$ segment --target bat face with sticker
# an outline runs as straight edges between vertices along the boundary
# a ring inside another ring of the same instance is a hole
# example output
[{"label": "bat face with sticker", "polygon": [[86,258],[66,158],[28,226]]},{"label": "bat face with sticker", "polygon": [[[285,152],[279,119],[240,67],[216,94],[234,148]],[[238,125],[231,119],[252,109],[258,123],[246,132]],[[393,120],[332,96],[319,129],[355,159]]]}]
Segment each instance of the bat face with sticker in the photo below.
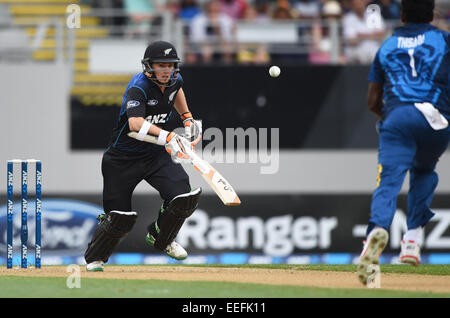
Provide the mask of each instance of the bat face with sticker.
[{"label": "bat face with sticker", "polygon": [[[210,164],[195,153],[192,147],[187,146],[183,148],[184,154],[178,157],[185,159],[188,159],[189,161],[194,167],[202,176],[203,178],[219,197],[225,205],[230,206],[237,206],[241,204],[240,199],[234,189],[228,181]],[[145,142],[156,144],[158,143],[158,138],[150,135],[146,135],[142,141]],[[131,132],[127,135],[132,138],[137,138],[137,132]]]}]

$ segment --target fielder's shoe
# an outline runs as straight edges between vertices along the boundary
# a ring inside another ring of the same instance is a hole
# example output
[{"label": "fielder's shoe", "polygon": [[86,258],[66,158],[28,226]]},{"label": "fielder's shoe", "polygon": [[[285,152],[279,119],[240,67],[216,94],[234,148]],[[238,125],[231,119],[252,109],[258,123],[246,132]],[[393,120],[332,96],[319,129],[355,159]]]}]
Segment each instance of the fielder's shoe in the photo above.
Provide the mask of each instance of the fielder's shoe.
[{"label": "fielder's shoe", "polygon": [[[187,258],[188,254],[184,248],[179,244],[177,242],[173,241],[171,244],[167,245],[166,249],[164,249],[164,252],[169,256],[177,260],[183,260]],[[154,246],[155,240],[155,239],[149,232],[146,237],[146,241],[149,245]]]},{"label": "fielder's shoe", "polygon": [[400,262],[402,263],[414,265],[419,265],[420,263],[420,247],[418,243],[412,240],[410,240],[406,241],[402,240],[401,245]]},{"label": "fielder's shoe", "polygon": [[103,265],[104,265],[103,261],[95,261],[86,265],[86,270],[90,272],[99,271],[104,271],[104,269]]},{"label": "fielder's shoe", "polygon": [[389,236],[388,232],[384,228],[377,227],[370,233],[366,241],[357,266],[357,272],[359,280],[365,285],[367,284],[368,277],[374,273],[376,269],[370,269],[369,266],[373,264],[378,264],[380,256],[388,242]]}]

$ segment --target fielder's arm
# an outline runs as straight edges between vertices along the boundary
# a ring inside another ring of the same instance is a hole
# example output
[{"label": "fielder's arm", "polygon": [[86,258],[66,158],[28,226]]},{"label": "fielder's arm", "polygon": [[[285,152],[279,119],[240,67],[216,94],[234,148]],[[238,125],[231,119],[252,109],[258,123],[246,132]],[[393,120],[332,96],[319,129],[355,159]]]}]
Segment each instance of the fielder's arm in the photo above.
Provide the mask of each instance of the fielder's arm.
[{"label": "fielder's arm", "polygon": [[369,110],[376,114],[380,119],[382,116],[383,100],[382,102],[383,94],[383,88],[382,84],[375,82],[370,82],[369,84],[367,101]]}]

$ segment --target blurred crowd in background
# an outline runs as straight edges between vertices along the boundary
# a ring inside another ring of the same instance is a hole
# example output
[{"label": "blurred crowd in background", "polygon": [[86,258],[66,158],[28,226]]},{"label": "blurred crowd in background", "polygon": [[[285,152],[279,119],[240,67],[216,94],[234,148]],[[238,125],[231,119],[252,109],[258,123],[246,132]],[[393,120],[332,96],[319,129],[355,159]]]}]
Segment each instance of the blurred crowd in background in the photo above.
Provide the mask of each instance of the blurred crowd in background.
[{"label": "blurred crowd in background", "polygon": [[[232,63],[247,64],[291,63],[300,64],[370,64],[376,52],[383,40],[390,36],[394,28],[401,25],[400,16],[400,0],[80,0],[79,4],[88,6],[98,11],[109,11],[101,16],[101,25],[111,26],[119,32],[111,32],[108,36],[122,36],[128,38],[138,38],[151,39],[152,30],[161,29],[165,19],[169,15],[172,22],[169,27],[173,28],[175,22],[182,22],[183,64],[228,64]],[[446,31],[450,31],[450,0],[435,0],[436,4],[434,25]],[[251,40],[242,40],[242,30],[247,30],[246,37],[250,36]]]},{"label": "blurred crowd in background", "polygon": [[[267,64],[272,59],[282,62],[321,64],[330,63],[331,44],[329,25],[325,22],[331,19],[339,21],[339,43],[337,63],[367,64],[371,62],[376,51],[384,39],[391,34],[393,28],[400,25],[400,0],[98,0],[86,1],[94,7],[113,7],[125,10],[127,17],[116,19],[114,23],[129,26],[128,37],[144,32],[148,32],[151,27],[159,23],[159,18],[163,12],[169,12],[176,19],[182,20],[185,26],[184,33],[186,39],[185,64],[204,63],[234,63]],[[234,40],[236,33],[236,25],[244,23],[260,24],[286,21],[299,23],[298,32],[306,39],[307,50],[301,51],[271,52],[270,43],[251,45],[237,44]],[[450,23],[450,1],[436,0],[435,25],[448,31]],[[375,26],[370,24],[367,8],[372,4],[378,5],[380,16]]]}]

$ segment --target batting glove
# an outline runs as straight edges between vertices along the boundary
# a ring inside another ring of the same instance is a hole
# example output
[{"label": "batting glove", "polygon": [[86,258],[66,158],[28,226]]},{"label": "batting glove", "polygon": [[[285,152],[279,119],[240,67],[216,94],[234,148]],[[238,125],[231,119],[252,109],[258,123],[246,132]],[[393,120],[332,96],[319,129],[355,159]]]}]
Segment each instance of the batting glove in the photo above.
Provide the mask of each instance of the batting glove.
[{"label": "batting glove", "polygon": [[185,128],[185,132],[184,137],[190,141],[191,141],[192,145],[198,144],[197,143],[201,140],[202,130],[201,121],[195,121],[192,116],[191,112],[186,112],[181,115],[181,119],[183,120],[183,124]]},{"label": "batting glove", "polygon": [[165,148],[166,150],[172,157],[182,159],[190,159],[190,157],[188,153],[189,150],[192,150],[192,146],[190,142],[185,138],[176,134],[176,133],[172,132],[167,136],[166,141]]}]

